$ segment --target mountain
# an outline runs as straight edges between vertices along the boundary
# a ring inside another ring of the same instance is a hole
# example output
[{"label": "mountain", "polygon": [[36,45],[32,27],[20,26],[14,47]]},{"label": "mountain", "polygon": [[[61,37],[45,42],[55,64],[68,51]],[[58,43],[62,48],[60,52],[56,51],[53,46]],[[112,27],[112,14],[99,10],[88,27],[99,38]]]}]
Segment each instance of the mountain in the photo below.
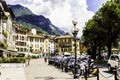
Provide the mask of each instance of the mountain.
[{"label": "mountain", "polygon": [[20,5],[9,5],[12,9],[15,15],[15,21],[18,23],[23,25],[25,29],[36,28],[38,31],[38,33],[42,33],[49,34],[59,35],[64,34],[64,31],[60,30],[59,28],[52,24],[50,20],[47,18],[46,18],[42,15],[36,15],[31,12],[33,11],[31,11],[27,8]]}]

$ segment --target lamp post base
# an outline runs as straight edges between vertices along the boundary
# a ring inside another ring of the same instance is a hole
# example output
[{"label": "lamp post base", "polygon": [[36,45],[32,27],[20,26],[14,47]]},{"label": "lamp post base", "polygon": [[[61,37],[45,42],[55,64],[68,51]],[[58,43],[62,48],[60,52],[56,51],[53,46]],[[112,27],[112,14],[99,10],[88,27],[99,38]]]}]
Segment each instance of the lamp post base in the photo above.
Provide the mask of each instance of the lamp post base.
[{"label": "lamp post base", "polygon": [[80,77],[76,74],[74,74],[73,78],[76,79],[78,79]]}]

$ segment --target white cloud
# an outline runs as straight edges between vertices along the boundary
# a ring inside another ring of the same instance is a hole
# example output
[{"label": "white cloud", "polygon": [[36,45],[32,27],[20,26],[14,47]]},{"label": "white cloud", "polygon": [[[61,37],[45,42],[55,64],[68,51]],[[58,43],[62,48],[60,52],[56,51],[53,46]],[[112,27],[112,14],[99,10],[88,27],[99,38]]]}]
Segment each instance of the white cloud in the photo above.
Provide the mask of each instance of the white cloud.
[{"label": "white cloud", "polygon": [[38,15],[43,15],[51,20],[52,23],[60,28],[66,32],[70,32],[73,27],[72,22],[72,20],[76,20],[78,22],[77,26],[80,30],[79,32],[79,36],[81,36],[83,27],[85,26],[85,22],[89,20],[94,14],[93,12],[87,10],[87,1],[85,0],[13,0],[15,1],[10,0],[6,0],[7,2],[8,3],[13,4],[17,3],[15,4],[20,4],[24,6],[30,8],[28,9],[32,10],[32,12]]}]

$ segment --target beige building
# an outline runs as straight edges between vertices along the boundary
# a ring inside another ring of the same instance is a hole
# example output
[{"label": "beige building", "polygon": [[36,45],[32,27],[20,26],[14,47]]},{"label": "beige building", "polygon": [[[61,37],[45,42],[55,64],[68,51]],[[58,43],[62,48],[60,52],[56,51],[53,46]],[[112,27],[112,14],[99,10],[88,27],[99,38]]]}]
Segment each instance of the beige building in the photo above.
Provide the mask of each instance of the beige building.
[{"label": "beige building", "polygon": [[44,35],[45,38],[44,43],[44,53],[50,54],[55,52],[56,48],[55,40],[55,36],[51,35]]},{"label": "beige building", "polygon": [[28,39],[27,40],[27,44],[29,47],[32,46],[33,52],[31,53],[33,53],[37,54],[35,53],[43,55],[44,54],[48,55],[52,53],[54,53],[54,52],[56,49],[55,45],[56,47],[55,42],[55,36],[48,35],[42,34],[37,35],[39,34],[35,34],[37,33],[35,29],[32,29],[28,31],[28,36],[27,34]]},{"label": "beige building", "polygon": [[16,51],[15,46],[15,29],[12,24],[12,19],[15,17],[13,12],[10,7],[9,8],[4,0],[0,0],[0,45],[1,51],[0,49],[1,52],[14,53]]},{"label": "beige building", "polygon": [[52,35],[48,38],[50,39],[49,42],[50,49],[50,53],[55,53],[56,49],[56,45],[55,38],[57,37]]},{"label": "beige building", "polygon": [[34,29],[32,29],[28,31],[27,38],[27,42],[28,50],[31,46],[32,48],[32,53],[39,54],[41,54],[41,56],[44,52],[44,43],[45,37],[42,35],[38,35],[36,34],[36,30]]},{"label": "beige building", "polygon": [[27,30],[22,30],[21,27],[22,29],[22,25],[14,24],[13,24],[16,29],[16,36],[15,41],[16,39],[16,43],[15,46],[16,44],[16,49],[19,55],[20,54],[27,54],[28,52],[27,47],[28,49],[27,44]]}]

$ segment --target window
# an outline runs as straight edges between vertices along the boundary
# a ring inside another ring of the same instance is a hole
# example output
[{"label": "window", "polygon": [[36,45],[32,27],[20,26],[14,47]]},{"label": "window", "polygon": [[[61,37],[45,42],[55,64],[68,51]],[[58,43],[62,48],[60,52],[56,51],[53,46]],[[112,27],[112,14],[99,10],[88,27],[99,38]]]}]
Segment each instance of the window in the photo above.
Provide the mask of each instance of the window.
[{"label": "window", "polygon": [[24,49],[25,53],[27,50],[25,47]]},{"label": "window", "polygon": [[20,51],[23,52],[23,48],[20,48]]},{"label": "window", "polygon": [[30,42],[33,42],[33,38],[30,38]]},{"label": "window", "polygon": [[24,36],[22,36],[22,40],[24,40]]},{"label": "window", "polygon": [[18,34],[16,37],[16,40],[18,40]]},{"label": "window", "polygon": [[119,57],[117,56],[115,56],[115,61],[119,61]]},{"label": "window", "polygon": [[115,57],[113,56],[111,56],[111,60],[115,60]]},{"label": "window", "polygon": [[18,53],[19,52],[19,48],[17,48]]}]

